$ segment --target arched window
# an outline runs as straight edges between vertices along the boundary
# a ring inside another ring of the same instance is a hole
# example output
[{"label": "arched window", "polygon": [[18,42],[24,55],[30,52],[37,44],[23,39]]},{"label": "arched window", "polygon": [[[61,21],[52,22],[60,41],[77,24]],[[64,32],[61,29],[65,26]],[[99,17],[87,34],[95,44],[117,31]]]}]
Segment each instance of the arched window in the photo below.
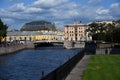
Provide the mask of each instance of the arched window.
[{"label": "arched window", "polygon": [[13,37],[9,37],[9,41],[11,42],[12,38]]},{"label": "arched window", "polygon": [[25,40],[26,42],[26,37],[24,38]]},{"label": "arched window", "polygon": [[33,38],[29,37],[29,40],[32,41],[32,39]]}]

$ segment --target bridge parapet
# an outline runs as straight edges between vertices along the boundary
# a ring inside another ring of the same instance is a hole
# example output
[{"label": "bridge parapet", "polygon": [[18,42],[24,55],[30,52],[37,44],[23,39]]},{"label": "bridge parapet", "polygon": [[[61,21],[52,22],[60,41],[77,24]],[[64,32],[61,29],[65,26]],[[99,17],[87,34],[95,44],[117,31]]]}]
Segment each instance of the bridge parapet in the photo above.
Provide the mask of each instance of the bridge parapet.
[{"label": "bridge parapet", "polygon": [[61,42],[61,43],[65,41],[62,40],[41,40],[37,41],[34,41],[34,43],[54,43],[54,42],[56,43],[59,42],[57,43]]}]

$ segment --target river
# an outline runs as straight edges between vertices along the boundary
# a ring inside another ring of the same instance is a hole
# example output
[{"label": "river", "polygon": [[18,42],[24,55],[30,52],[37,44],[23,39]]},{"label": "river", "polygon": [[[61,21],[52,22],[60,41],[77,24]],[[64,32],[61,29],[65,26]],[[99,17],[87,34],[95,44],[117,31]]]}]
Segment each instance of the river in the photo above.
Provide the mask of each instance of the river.
[{"label": "river", "polygon": [[54,70],[76,54],[80,51],[79,49],[75,49],[69,50],[61,48],[57,47],[59,48],[53,47],[55,48],[49,47],[45,48],[44,46],[44,48],[40,48],[32,50],[25,50],[18,52],[17,53],[3,56],[0,56],[0,80],[40,80],[42,72],[46,75],[50,72]]}]

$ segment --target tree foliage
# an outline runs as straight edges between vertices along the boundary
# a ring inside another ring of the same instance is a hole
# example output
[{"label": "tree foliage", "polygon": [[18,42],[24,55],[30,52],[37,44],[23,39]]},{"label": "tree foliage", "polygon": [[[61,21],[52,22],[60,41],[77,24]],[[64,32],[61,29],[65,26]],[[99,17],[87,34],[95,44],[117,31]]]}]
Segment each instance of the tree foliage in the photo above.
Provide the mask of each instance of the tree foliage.
[{"label": "tree foliage", "polygon": [[100,40],[108,42],[111,42],[120,43],[120,27],[115,27],[115,24],[111,24],[101,23],[96,23],[92,22],[94,23],[89,24],[89,30],[91,33],[91,35],[93,40]]},{"label": "tree foliage", "polygon": [[106,29],[105,24],[106,23],[98,23],[94,22],[90,24],[89,25],[89,29],[91,33],[92,39],[95,40],[104,40],[105,36]]},{"label": "tree foliage", "polygon": [[1,19],[0,20],[0,43],[1,43],[3,38],[6,37],[7,31],[8,26],[3,23]]},{"label": "tree foliage", "polygon": [[120,43],[120,27],[116,27],[113,31],[112,34],[113,36],[112,37],[114,38],[112,39],[114,43]]}]

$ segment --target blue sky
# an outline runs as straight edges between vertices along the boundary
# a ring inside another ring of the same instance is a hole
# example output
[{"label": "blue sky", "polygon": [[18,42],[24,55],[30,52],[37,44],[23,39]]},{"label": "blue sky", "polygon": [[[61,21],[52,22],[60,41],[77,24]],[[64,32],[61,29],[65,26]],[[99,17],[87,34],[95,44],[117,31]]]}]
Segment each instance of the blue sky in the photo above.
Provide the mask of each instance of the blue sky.
[{"label": "blue sky", "polygon": [[65,28],[63,27],[67,24],[72,24],[74,20],[79,21],[77,22],[81,21],[85,24],[88,24],[86,23],[94,21],[111,20],[115,20],[120,19],[120,0],[1,0],[0,3],[0,17],[2,18],[3,22],[9,26],[9,28],[20,29],[25,23],[38,20],[44,20],[48,21],[53,22],[60,28]]}]

